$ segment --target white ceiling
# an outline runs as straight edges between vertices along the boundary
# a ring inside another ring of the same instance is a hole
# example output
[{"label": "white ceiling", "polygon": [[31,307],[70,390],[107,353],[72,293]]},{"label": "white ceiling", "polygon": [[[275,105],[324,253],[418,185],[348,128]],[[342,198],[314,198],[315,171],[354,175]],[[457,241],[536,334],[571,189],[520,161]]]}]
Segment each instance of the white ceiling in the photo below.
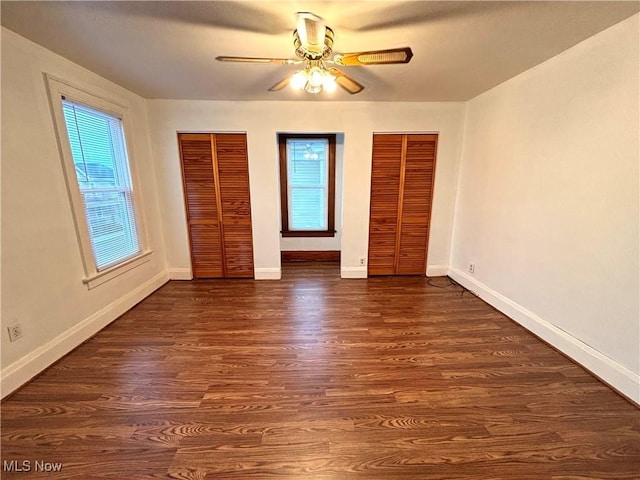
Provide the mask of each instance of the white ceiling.
[{"label": "white ceiling", "polygon": [[[576,1],[559,2],[409,1],[315,1],[137,1],[1,1],[1,22],[3,26],[147,98],[234,100],[296,100],[425,101],[465,101],[553,56],[640,10],[639,1],[602,2]],[[219,55],[244,56],[293,57],[292,34],[297,11],[310,11],[323,17],[335,32],[334,52],[343,52],[411,46],[415,55],[409,64],[342,68],[367,88],[362,93],[352,96],[341,90],[331,94],[313,95],[288,89],[278,92],[267,92],[268,88],[295,70],[295,66],[220,63],[213,59]]]}]

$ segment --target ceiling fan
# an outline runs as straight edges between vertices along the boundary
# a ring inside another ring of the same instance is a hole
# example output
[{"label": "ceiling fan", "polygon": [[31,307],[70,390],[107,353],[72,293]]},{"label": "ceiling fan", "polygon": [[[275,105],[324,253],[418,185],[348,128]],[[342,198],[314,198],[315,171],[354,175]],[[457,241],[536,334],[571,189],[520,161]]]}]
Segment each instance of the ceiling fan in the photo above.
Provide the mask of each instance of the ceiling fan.
[{"label": "ceiling fan", "polygon": [[335,66],[358,66],[408,63],[413,55],[410,47],[347,53],[338,53],[333,55],[333,47],[334,33],[332,29],[325,25],[321,18],[309,12],[298,12],[297,28],[293,33],[293,42],[296,58],[274,58],[219,56],[215,59],[222,62],[269,64],[303,65],[302,69],[272,86],[268,91],[278,91],[289,85],[298,90],[304,90],[310,93],[318,93],[322,91],[334,92],[338,85],[351,94],[358,94],[365,87]]}]

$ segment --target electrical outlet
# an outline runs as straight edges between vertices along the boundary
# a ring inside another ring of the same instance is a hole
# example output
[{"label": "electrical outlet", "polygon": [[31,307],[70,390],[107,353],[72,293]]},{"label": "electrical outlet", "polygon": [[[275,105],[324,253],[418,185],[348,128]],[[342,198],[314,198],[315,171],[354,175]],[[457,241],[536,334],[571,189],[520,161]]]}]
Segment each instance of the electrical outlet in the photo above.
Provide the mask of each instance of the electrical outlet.
[{"label": "electrical outlet", "polygon": [[475,264],[471,263],[470,265],[469,263],[469,273],[474,273],[475,271]]},{"label": "electrical outlet", "polygon": [[364,266],[365,264],[365,258],[360,256],[359,261],[360,266]]},{"label": "electrical outlet", "polygon": [[22,328],[20,323],[17,323],[10,325],[7,327],[10,341],[13,342],[22,337]]}]

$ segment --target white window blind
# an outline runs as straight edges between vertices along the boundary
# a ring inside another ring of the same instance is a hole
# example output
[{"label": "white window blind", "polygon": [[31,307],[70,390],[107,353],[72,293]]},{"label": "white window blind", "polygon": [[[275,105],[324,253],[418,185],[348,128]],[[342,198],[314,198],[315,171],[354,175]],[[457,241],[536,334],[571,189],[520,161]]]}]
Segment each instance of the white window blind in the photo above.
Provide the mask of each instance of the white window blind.
[{"label": "white window blind", "polygon": [[328,153],[329,143],[327,139],[287,139],[287,165],[289,209],[289,230],[298,230],[320,231],[328,229],[327,221],[328,217],[328,174],[329,170]]},{"label": "white window blind", "polygon": [[63,99],[62,103],[67,132],[72,153],[76,176],[82,199],[97,271],[100,271],[120,263],[139,254],[141,250],[136,223],[133,199],[133,191],[121,118]]}]

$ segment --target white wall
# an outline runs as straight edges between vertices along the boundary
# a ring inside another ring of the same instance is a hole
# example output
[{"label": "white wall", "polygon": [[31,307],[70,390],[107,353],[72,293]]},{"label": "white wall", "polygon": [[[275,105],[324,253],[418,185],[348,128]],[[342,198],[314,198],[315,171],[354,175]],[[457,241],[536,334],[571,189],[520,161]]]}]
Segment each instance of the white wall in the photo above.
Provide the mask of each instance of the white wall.
[{"label": "white wall", "polygon": [[[47,50],[2,27],[2,303],[1,356],[3,397],[93,334],[167,280],[165,255],[153,162],[150,152],[145,100]],[[130,106],[133,134],[129,141],[140,176],[144,213],[151,247],[154,251],[150,261],[89,291],[82,281],[84,273],[50,109],[43,73],[48,73],[100,95],[126,103]],[[22,323],[23,338],[10,344],[5,326],[16,322]]]},{"label": "white wall", "polygon": [[[468,102],[463,153],[452,253],[452,276],[575,359],[627,395],[640,403],[639,220],[639,18],[638,14]],[[475,274],[468,274],[468,264],[475,263]]]},{"label": "white wall", "polygon": [[256,278],[280,278],[280,225],[277,132],[344,132],[341,258],[342,277],[366,277],[366,267],[359,266],[359,257],[367,258],[372,132],[439,132],[439,139],[432,222],[428,255],[428,273],[446,275],[449,259],[464,106],[460,103],[306,102],[237,102],[150,100],[149,105],[150,128],[157,169],[169,267],[175,278],[188,277],[190,270],[189,250],[176,131],[247,131],[252,210],[255,268]]}]

